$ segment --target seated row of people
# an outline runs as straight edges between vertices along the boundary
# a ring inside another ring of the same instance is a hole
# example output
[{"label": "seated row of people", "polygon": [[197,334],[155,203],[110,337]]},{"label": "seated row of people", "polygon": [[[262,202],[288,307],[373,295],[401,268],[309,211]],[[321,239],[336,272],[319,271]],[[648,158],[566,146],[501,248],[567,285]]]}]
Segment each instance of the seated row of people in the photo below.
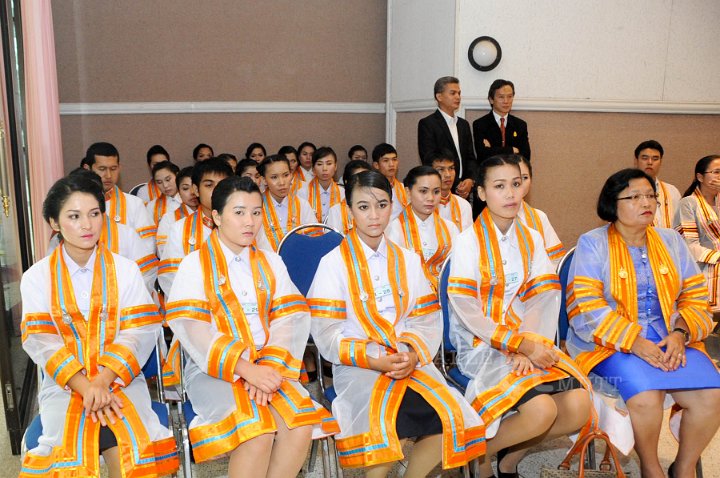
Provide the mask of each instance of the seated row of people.
[{"label": "seated row of people", "polygon": [[[570,272],[571,331],[568,346],[577,363],[553,346],[560,289],[542,234],[518,220],[523,204],[522,170],[516,157],[493,157],[479,169],[477,195],[488,205],[473,226],[437,241],[452,241],[449,286],[451,335],[461,371],[472,379],[463,397],[447,385],[432,361],[443,335],[437,297],[431,285],[438,269],[408,226],[398,234],[419,253],[400,247],[386,237],[395,189],[384,175],[369,170],[348,178],[345,201],[353,224],[342,244],[322,259],[305,305],[278,256],[255,245],[266,207],[257,185],[221,169],[213,159],[197,165],[200,205],[208,196],[213,227],[206,236],[199,236],[181,261],[169,293],[166,319],[189,354],[186,372],[190,397],[201,403],[190,434],[200,460],[231,453],[230,476],[252,467],[262,475],[296,474],[304,459],[310,438],[335,433],[343,466],[368,468],[369,476],[384,476],[393,462],[401,458],[403,439],[417,438],[406,476],[423,476],[439,463],[451,468],[483,455],[482,475],[491,476],[490,457],[498,454],[498,476],[517,476],[516,465],[530,446],[549,437],[576,432],[590,417],[588,373],[623,378],[620,392],[629,409],[644,475],[652,476],[659,471],[656,434],[666,393],[683,408],[680,449],[672,472],[686,476],[717,429],[720,379],[699,343],[712,329],[704,282],[683,241],[672,231],[652,228],[656,205],[655,183],[640,170],[624,170],[607,180],[599,201],[598,214],[611,223],[581,238]],[[135,440],[156,423],[147,410],[147,389],[138,385],[139,365],[150,355],[160,319],[142,284],[137,266],[111,253],[100,239],[105,203],[99,184],[79,173],[59,181],[46,201],[46,216],[62,239],[61,246],[23,277],[24,347],[47,372],[48,389],[41,410],[59,410],[40,447],[27,455],[22,473],[76,466],[98,466],[92,457],[104,449],[111,466],[149,476],[153,469],[172,470],[177,463],[166,429],[157,429],[141,456]],[[333,420],[297,382],[303,348],[309,329],[323,356],[332,362],[337,397],[333,403]],[[419,167],[407,179],[410,205],[396,221],[402,227],[430,219],[428,197],[438,197],[442,182],[435,171]],[[64,438],[83,429],[83,459],[71,466],[58,457],[77,455],[78,442]],[[457,227],[432,211],[434,229]],[[138,411],[131,431],[114,420]],[[73,421],[85,414],[100,422]],[[427,207],[413,208],[413,196]],[[146,457],[144,471],[135,456]],[[81,280],[92,269],[92,282]]]},{"label": "seated row of people", "polygon": [[[452,202],[454,196],[450,195],[450,188],[452,184],[451,174],[439,175],[429,168],[424,169],[421,167],[413,169],[406,179],[406,189],[399,188],[405,196],[406,205],[394,208],[400,211],[400,215],[391,225],[387,232],[400,244],[418,252],[424,269],[424,273],[432,284],[439,271],[440,257],[446,257],[450,249],[448,245],[456,234],[448,234],[447,244],[443,232],[442,224],[449,231],[454,227],[459,231],[457,224],[458,215],[453,211]],[[108,154],[93,154],[88,156],[94,158],[90,163],[91,168],[102,174],[102,180],[103,188],[106,192],[106,206],[111,212],[106,216],[105,225],[106,231],[114,230],[112,226],[114,222],[119,227],[122,219],[128,220],[135,217],[127,215],[127,198],[132,196],[126,195],[119,191],[116,185],[119,172],[119,155],[115,153],[116,159],[114,165],[112,160],[113,150],[100,143],[99,152]],[[189,252],[199,248],[211,232],[216,222],[207,220],[212,216],[212,196],[214,186],[224,178],[232,175],[232,169],[220,167],[221,161],[209,161],[207,167],[210,176],[216,177],[205,181],[205,208],[200,208],[199,214],[195,214],[195,229],[192,228],[193,221],[182,221],[184,225],[190,224],[189,229],[193,230],[195,234],[187,235],[187,231],[183,227],[183,253],[176,260],[175,264],[179,264],[181,259]],[[291,197],[290,191],[293,186],[288,187],[287,183],[291,180],[294,184],[302,184],[297,188],[298,196],[302,194],[303,189],[308,189],[305,184],[292,180],[296,178],[290,175],[290,161],[286,158],[271,156],[261,164],[256,166],[266,178],[267,189],[264,197],[276,200],[276,204],[282,207],[284,201],[288,207],[291,200],[295,203],[300,203],[302,198]],[[549,224],[543,214],[527,206],[521,198],[528,193],[526,189],[521,197],[516,215],[523,222],[543,234],[543,246],[548,254],[554,254],[559,259],[562,245],[557,242],[553,244],[552,235],[557,238],[551,227],[547,228],[543,224]],[[332,205],[332,193],[334,181],[330,182],[325,178],[326,185],[321,184],[322,174],[315,180],[318,186],[314,195],[322,211],[340,210],[340,222],[345,224],[341,229],[346,233],[350,231],[350,226],[354,220],[354,216],[350,211],[351,207],[344,198]],[[432,247],[428,241],[420,238],[429,236],[421,234],[422,228],[418,228],[418,218],[423,225],[430,217],[429,209],[430,201],[422,202],[426,199],[432,197],[434,202],[438,196],[446,201],[447,209],[450,213],[451,221],[436,221],[436,214],[433,209],[432,216],[433,227],[426,230],[430,232],[430,242],[435,237],[436,248],[431,252]],[[377,156],[375,168],[384,173],[390,173],[392,190],[391,198],[397,198],[398,187],[399,182],[393,177],[397,170],[397,153],[393,150]],[[264,231],[269,231],[274,237],[281,236],[294,224],[289,224],[290,218],[296,218],[295,212],[292,216],[285,216],[285,221],[279,221],[272,222],[273,215],[267,212],[271,212],[268,203],[272,205],[272,201],[264,200],[263,205],[264,224],[270,224],[275,227],[264,227]],[[696,187],[691,189],[712,188],[712,179],[714,173],[710,167],[716,156],[702,159],[698,164],[702,171],[697,173],[698,179]],[[168,177],[174,173],[177,179],[176,188],[184,178],[172,169],[172,162],[161,167],[153,168],[159,179],[167,181]],[[529,188],[531,173],[529,162],[520,160],[520,184]],[[201,173],[197,178],[191,178],[190,180],[201,199],[200,190],[206,175],[200,167]],[[438,158],[437,162],[433,161],[433,166],[444,173],[443,166],[450,166],[453,160],[446,158]],[[335,155],[324,151],[325,155],[317,155],[316,164],[324,158],[333,159],[327,162],[336,167],[337,161]],[[310,207],[304,209],[309,212],[306,217],[307,222],[316,222],[318,212]],[[158,204],[159,198],[155,198],[148,213],[159,208]],[[147,231],[140,227],[135,232],[139,238],[138,232],[143,232],[147,237]],[[172,280],[166,285],[166,290],[171,290]],[[324,207],[322,192],[327,195]],[[345,185],[349,182],[350,174],[344,180]],[[477,192],[481,199],[486,200],[480,194],[480,187]],[[198,229],[198,218],[203,226]],[[325,149],[333,152],[328,148],[321,148],[315,152]],[[706,175],[710,176],[709,180],[704,181]],[[504,207],[515,207],[512,203]],[[109,214],[114,214],[111,222]],[[314,218],[310,219],[310,214],[315,214]],[[375,150],[372,159],[376,159]],[[457,204],[466,204],[459,200]],[[108,240],[108,245],[112,244],[112,240]],[[391,204],[398,201],[391,199]],[[546,231],[553,231],[551,236]],[[462,225],[462,217],[460,217],[460,225]],[[171,269],[174,264],[169,262]],[[705,165],[699,164],[705,160]],[[356,170],[363,170],[361,166]],[[131,207],[134,203],[130,199]],[[202,199],[198,203],[202,206]],[[171,188],[166,192],[172,192]],[[171,212],[167,210],[166,215]],[[204,162],[197,165],[204,165]]]}]

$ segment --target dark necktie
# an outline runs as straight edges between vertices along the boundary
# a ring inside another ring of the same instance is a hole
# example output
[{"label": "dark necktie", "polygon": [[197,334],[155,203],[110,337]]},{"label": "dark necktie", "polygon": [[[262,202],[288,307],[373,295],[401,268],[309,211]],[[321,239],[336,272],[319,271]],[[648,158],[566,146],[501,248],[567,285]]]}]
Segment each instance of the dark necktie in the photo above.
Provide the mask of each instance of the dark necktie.
[{"label": "dark necktie", "polygon": [[505,118],[501,116],[500,121],[500,125],[502,141],[502,146],[505,147],[506,143],[506,137]]}]

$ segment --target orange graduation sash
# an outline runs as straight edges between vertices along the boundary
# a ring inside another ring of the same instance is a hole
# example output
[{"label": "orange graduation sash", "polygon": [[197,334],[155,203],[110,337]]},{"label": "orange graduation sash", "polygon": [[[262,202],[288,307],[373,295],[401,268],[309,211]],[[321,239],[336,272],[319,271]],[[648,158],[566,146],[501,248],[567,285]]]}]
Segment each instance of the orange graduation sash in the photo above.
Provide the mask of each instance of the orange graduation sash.
[{"label": "orange graduation sash", "polygon": [[462,217],[459,204],[458,198],[453,194],[451,192],[447,198],[441,198],[441,204],[445,206],[450,202],[451,218],[452,222],[456,225],[459,231],[463,231],[462,222]]},{"label": "orange graduation sash", "polygon": [[[322,207],[321,198],[321,194],[322,188],[317,177],[315,177],[309,184],[308,188],[309,188],[308,198],[311,206],[315,212],[318,222],[322,222],[324,215],[325,215]],[[328,206],[328,209],[341,201],[341,196],[338,184],[333,179],[330,188],[330,202]]]},{"label": "orange graduation sash", "polygon": [[300,215],[301,209],[299,199],[295,196],[288,196],[288,215],[284,231],[280,223],[270,191],[266,190],[263,196],[263,228],[266,236],[273,250],[277,251],[279,245],[286,232],[300,225]]},{"label": "orange graduation sash", "polygon": [[416,252],[421,258],[423,265],[423,269],[434,290],[437,290],[438,280],[442,265],[450,252],[452,241],[447,227],[444,221],[440,216],[437,210],[433,211],[434,229],[437,241],[437,248],[434,254],[429,258],[425,260],[423,253],[422,243],[415,215],[412,210],[412,206],[408,206],[403,211],[400,216],[405,245]]}]

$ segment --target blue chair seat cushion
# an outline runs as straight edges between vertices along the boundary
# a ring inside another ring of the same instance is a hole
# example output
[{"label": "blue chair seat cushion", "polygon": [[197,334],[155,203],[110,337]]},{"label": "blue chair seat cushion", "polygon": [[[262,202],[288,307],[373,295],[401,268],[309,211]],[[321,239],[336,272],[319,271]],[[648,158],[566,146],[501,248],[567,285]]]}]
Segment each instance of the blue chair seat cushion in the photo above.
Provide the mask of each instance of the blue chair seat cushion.
[{"label": "blue chair seat cushion", "polygon": [[39,438],[42,434],[42,423],[39,414],[33,418],[33,419],[26,431],[25,436],[25,441],[27,449],[31,450],[37,447],[39,443]]},{"label": "blue chair seat cushion", "polygon": [[159,420],[162,425],[169,428],[169,421],[168,410],[165,404],[157,401],[152,401],[151,406],[153,410],[157,416]]},{"label": "blue chair seat cushion", "polygon": [[188,426],[197,414],[194,410],[190,401],[186,401],[182,403],[183,413],[185,417],[185,420]]},{"label": "blue chair seat cushion", "polygon": [[453,367],[448,371],[448,375],[460,385],[464,389],[466,389],[469,383],[470,379],[462,374],[457,367]]},{"label": "blue chair seat cushion", "polygon": [[329,386],[331,387],[326,388],[324,394],[326,399],[331,403],[332,403],[337,396],[337,394],[334,388],[334,386]]}]

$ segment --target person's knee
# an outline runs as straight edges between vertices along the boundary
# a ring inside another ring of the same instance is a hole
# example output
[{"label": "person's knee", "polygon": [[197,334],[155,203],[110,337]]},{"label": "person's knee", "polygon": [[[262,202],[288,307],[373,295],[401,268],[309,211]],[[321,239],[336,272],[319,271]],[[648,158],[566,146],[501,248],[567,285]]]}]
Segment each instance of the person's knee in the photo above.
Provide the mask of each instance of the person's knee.
[{"label": "person's knee", "polygon": [[557,418],[558,410],[555,402],[550,395],[544,394],[533,398],[519,408],[520,413],[526,413],[532,416],[532,430],[541,433],[549,429]]},{"label": "person's knee", "polygon": [[287,439],[298,446],[308,446],[312,439],[312,425],[307,425],[287,430]]},{"label": "person's knee", "polygon": [[704,389],[691,391],[689,394],[691,397],[691,404],[696,406],[705,412],[716,417],[720,412],[720,389],[714,388],[712,389]]},{"label": "person's knee", "polygon": [[272,448],[274,441],[274,434],[270,433],[267,433],[251,439],[238,446],[235,450],[242,450],[249,453],[258,454],[268,453]]},{"label": "person's knee", "polygon": [[660,410],[661,413],[664,399],[662,392],[653,390],[639,393],[628,400],[626,404],[631,414],[636,413],[644,414]]},{"label": "person's knee", "polygon": [[558,409],[558,414],[563,414],[571,418],[581,426],[589,419],[591,412],[592,402],[587,391],[583,389],[575,389],[564,393],[566,398],[563,402],[562,409]]}]

